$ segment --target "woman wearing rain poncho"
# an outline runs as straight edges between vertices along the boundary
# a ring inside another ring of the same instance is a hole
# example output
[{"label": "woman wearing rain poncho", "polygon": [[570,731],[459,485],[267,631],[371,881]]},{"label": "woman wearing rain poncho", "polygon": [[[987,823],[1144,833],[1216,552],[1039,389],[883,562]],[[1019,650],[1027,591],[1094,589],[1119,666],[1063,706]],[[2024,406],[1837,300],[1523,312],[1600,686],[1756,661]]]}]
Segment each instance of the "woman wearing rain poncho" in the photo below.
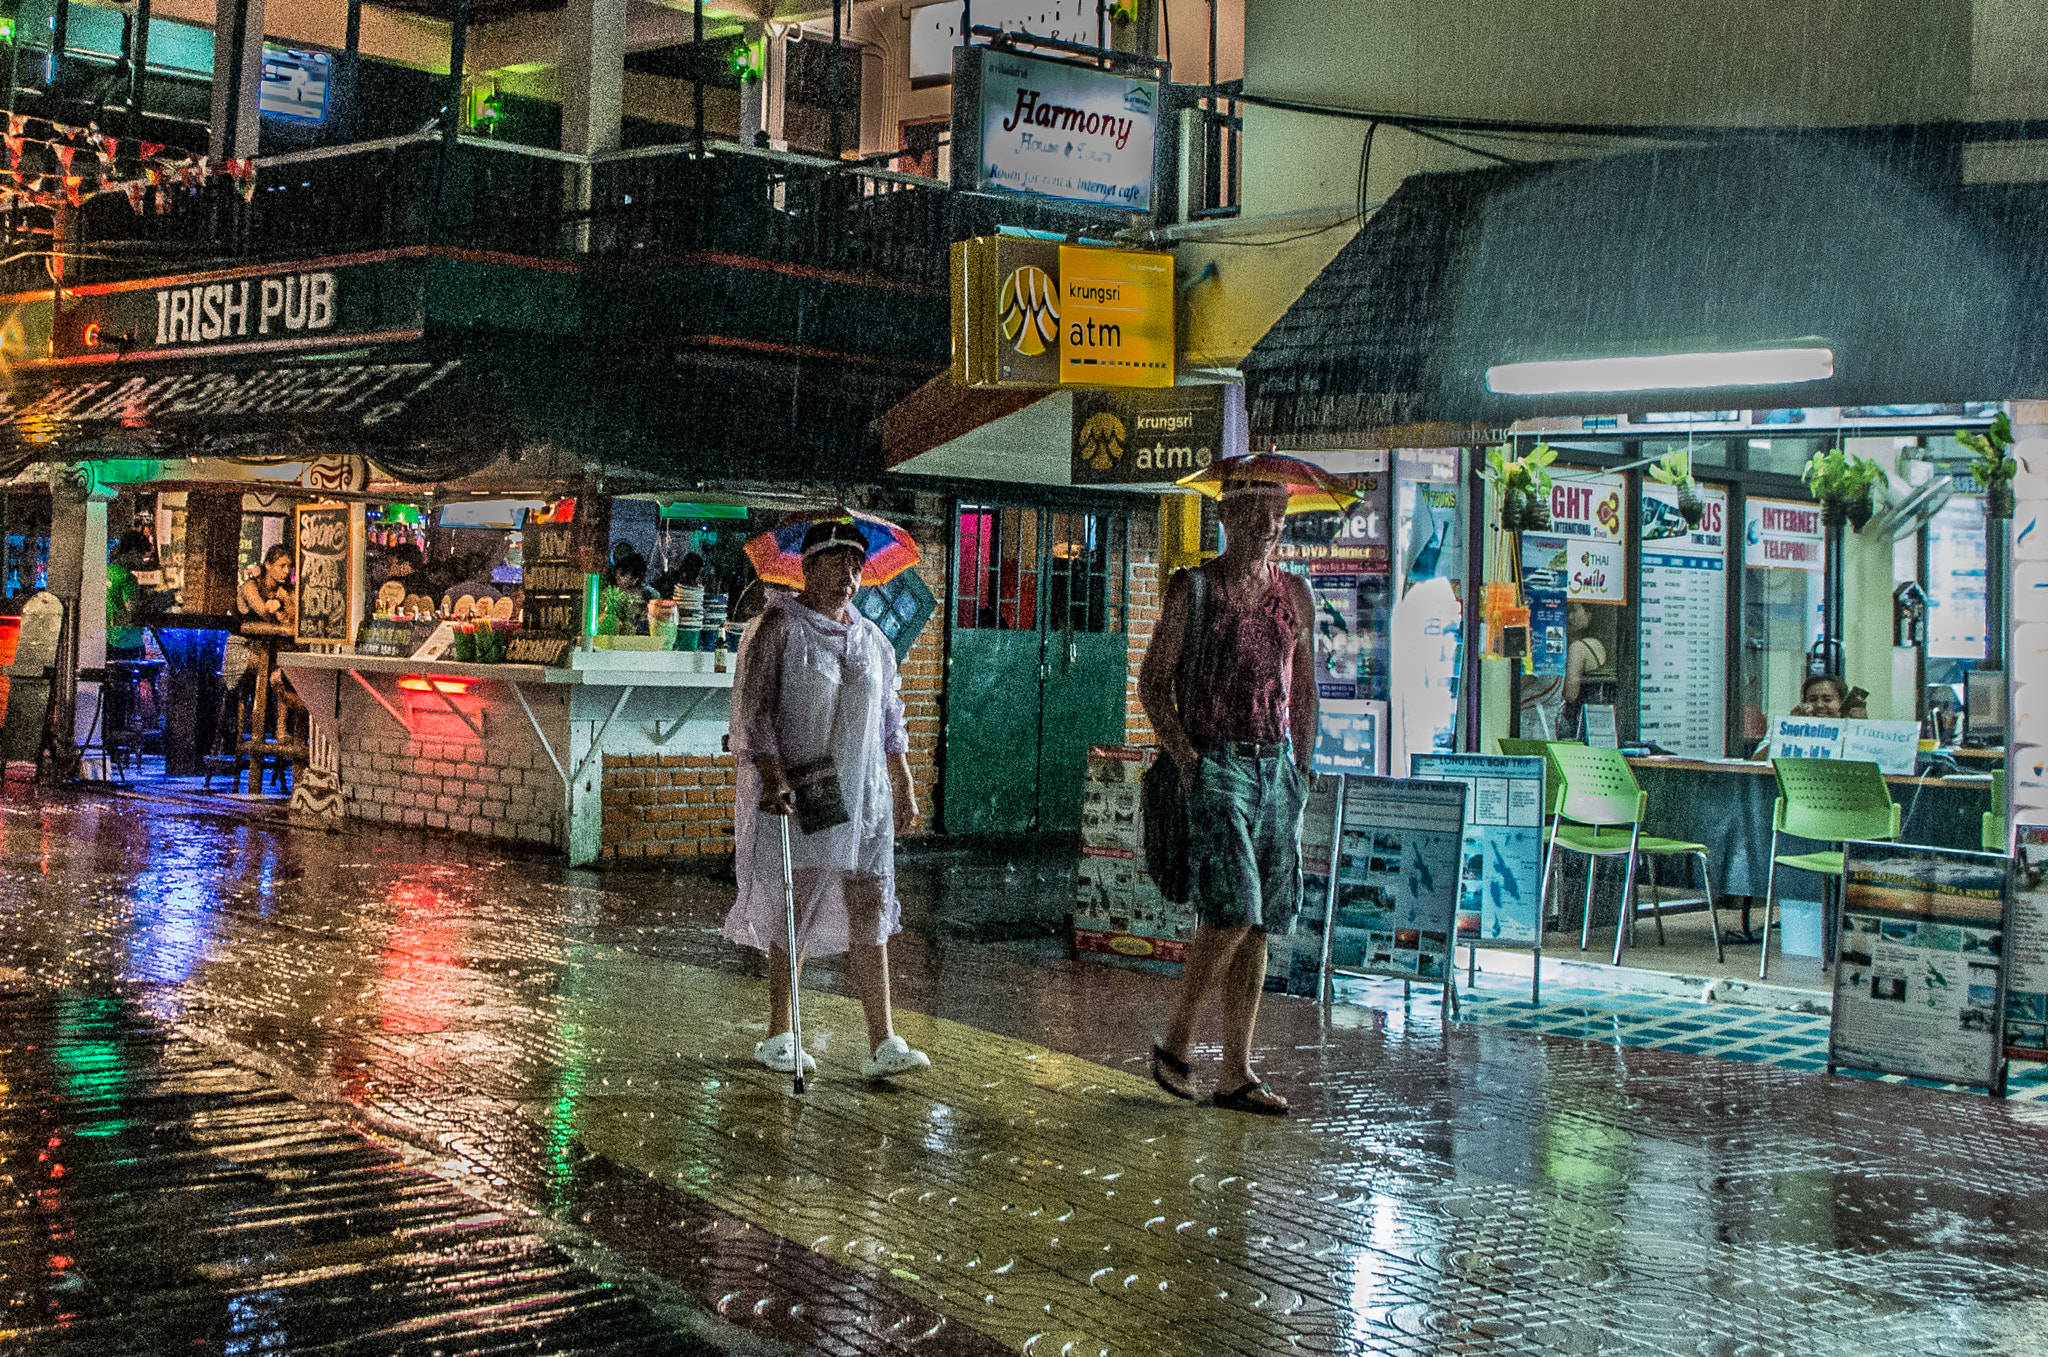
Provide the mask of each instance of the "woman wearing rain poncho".
[{"label": "woman wearing rain poncho", "polygon": [[792,971],[787,954],[781,817],[795,816],[790,839],[798,965],[806,956],[848,953],[848,977],[865,1010],[869,1046],[861,1075],[879,1079],[929,1065],[929,1058],[892,1031],[886,942],[901,926],[893,871],[894,838],[917,827],[919,813],[907,759],[907,740],[893,647],[877,626],[851,606],[867,570],[885,579],[916,561],[915,549],[894,525],[840,512],[810,521],[797,520],[750,543],[748,551],[764,581],[789,584],[800,571],[801,591],[771,593],[762,614],[749,626],[739,652],[730,729],[740,775],[735,827],[738,898],[725,924],[727,939],[770,953],[770,1037],[756,1046],[755,1055],[767,1068],[789,1074],[816,1064],[792,1036]]}]

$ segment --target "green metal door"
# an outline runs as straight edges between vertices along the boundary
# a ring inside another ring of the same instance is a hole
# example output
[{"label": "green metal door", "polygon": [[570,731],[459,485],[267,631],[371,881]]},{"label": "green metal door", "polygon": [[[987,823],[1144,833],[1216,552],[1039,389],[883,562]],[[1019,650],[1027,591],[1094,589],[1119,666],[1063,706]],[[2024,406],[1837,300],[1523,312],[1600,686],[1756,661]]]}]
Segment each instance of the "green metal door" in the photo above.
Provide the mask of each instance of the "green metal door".
[{"label": "green metal door", "polygon": [[957,507],[949,625],[942,824],[948,833],[1002,834],[1078,828],[1087,743],[1123,740],[1128,659],[1124,609],[1128,556],[1128,515],[1056,512],[1033,507],[960,503]]},{"label": "green metal door", "polygon": [[1126,515],[1059,512],[1051,514],[1047,572],[1047,634],[1040,725],[1037,827],[1042,832],[1079,830],[1088,744],[1120,744],[1125,737],[1129,649],[1123,614]]}]

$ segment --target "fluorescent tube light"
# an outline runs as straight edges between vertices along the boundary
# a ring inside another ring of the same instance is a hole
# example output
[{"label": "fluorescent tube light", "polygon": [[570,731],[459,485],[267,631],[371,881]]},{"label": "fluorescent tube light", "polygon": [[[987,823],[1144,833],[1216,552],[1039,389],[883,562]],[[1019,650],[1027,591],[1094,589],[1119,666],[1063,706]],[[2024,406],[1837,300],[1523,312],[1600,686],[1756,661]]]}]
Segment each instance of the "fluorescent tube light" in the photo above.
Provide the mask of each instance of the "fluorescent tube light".
[{"label": "fluorescent tube light", "polygon": [[1834,354],[1829,348],[1804,347],[1523,362],[1499,365],[1487,369],[1486,383],[1490,393],[1522,396],[1579,393],[1684,390],[1748,386],[1771,386],[1828,379],[1834,374]]}]

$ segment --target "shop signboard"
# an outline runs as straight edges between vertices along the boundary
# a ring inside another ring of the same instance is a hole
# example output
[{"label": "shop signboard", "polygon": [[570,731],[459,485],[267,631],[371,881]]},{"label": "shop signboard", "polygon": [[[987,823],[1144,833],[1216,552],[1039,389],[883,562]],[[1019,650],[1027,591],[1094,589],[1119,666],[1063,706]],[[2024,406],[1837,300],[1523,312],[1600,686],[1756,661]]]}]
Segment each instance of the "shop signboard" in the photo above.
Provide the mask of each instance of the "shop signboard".
[{"label": "shop signboard", "polygon": [[1459,903],[1467,788],[1463,781],[1421,782],[1405,778],[1345,777],[1341,783],[1335,838],[1335,914],[1325,922],[1326,953],[1332,968],[1415,981],[1448,983]]},{"label": "shop signboard", "polygon": [[2005,1041],[2007,1054],[2034,1061],[2048,1061],[2048,826],[2018,825],[2012,869],[2012,905],[2005,942],[2007,974]]},{"label": "shop signboard", "polygon": [[1130,389],[1079,389],[1073,394],[1071,480],[1075,485],[1168,485],[1207,467],[1216,457],[1243,453],[1248,445],[1242,385],[1209,384]]},{"label": "shop signboard", "polygon": [[360,655],[397,658],[411,657],[433,632],[436,622],[415,620],[409,617],[373,616],[365,619],[358,636],[354,652]]},{"label": "shop signboard", "polygon": [[1860,842],[1846,843],[1828,1063],[1829,1071],[1844,1067],[1987,1088],[2004,1093],[2009,863],[2003,856],[1910,845]]},{"label": "shop signboard", "polygon": [[76,304],[61,308],[51,324],[52,359],[131,364],[191,352],[225,355],[271,353],[331,345],[337,340],[388,341],[417,337],[423,324],[428,260],[387,257],[363,263],[328,260],[220,270],[172,277],[100,284],[73,294]]},{"label": "shop signboard", "polygon": [[1675,488],[1650,481],[1643,486],[1641,564],[1642,592],[1638,738],[1672,753],[1714,759],[1725,755],[1725,705],[1727,606],[1726,531],[1729,497],[1724,487],[1700,487],[1704,511],[1698,527],[1688,527],[1680,515]]},{"label": "shop signboard", "polygon": [[1547,533],[1523,533],[1524,556],[1539,559],[1546,570],[1555,572],[1571,601],[1618,605],[1627,603],[1626,537],[1628,528],[1624,475],[1560,469],[1554,470],[1551,498],[1552,527]]},{"label": "shop signboard", "polygon": [[298,592],[296,639],[300,642],[346,643],[352,640],[354,548],[351,531],[352,508],[345,504],[300,505],[295,511],[296,572]]},{"label": "shop signboard", "polygon": [[952,166],[955,187],[972,191],[1014,193],[1080,203],[1124,213],[1152,211],[1160,82],[1094,66],[1036,57],[985,46],[963,50],[954,91]]},{"label": "shop signboard", "polygon": [[1275,549],[1275,560],[1315,575],[1385,576],[1391,572],[1390,494],[1392,481],[1383,473],[1336,476],[1359,497],[1345,512],[1290,514],[1282,540]]},{"label": "shop signboard", "polygon": [[1889,775],[1910,775],[1916,768],[1920,727],[1916,722],[1835,719],[1803,716],[1783,716],[1773,724],[1769,752],[1771,758],[1843,759],[1876,763],[1882,772]]},{"label": "shop signboard", "polygon": [[953,375],[956,385],[975,387],[1051,388],[1060,387],[1171,388],[1175,380],[1173,258],[1170,254],[1071,245],[1018,237],[978,237],[952,246]]},{"label": "shop signboard", "polygon": [[508,640],[507,662],[561,666],[569,664],[569,653],[583,632],[587,582],[601,554],[591,546],[604,532],[579,515],[577,499],[563,499],[547,514],[530,514],[523,535],[524,572],[521,628]]},{"label": "shop signboard", "polygon": [[1086,756],[1080,856],[1077,866],[1073,937],[1076,954],[1099,960],[1116,960],[1146,968],[1180,964],[1196,927],[1192,906],[1172,904],[1160,893],[1145,866],[1142,775],[1158,752],[1150,746],[1090,745]]},{"label": "shop signboard", "polygon": [[1744,565],[1748,568],[1783,568],[1817,573],[1825,570],[1825,532],[1818,504],[1750,496],[1745,502]]},{"label": "shop signboard", "polygon": [[461,358],[438,361],[281,365],[261,368],[113,374],[109,369],[92,367],[64,373],[64,381],[0,392],[0,427],[24,439],[107,431],[165,430],[230,422],[238,429],[285,428],[297,434],[326,429],[366,436],[404,427],[399,418],[429,392],[453,387],[466,364]]},{"label": "shop signboard", "polygon": [[1418,754],[1411,756],[1411,774],[1415,779],[1462,782],[1467,789],[1457,928],[1458,939],[1487,946],[1540,948],[1540,928],[1545,760],[1541,757],[1464,754]]},{"label": "shop signboard", "polygon": [[1385,775],[1388,756],[1386,734],[1388,703],[1374,700],[1332,699],[1319,702],[1317,739],[1312,768],[1319,774],[1348,774]]}]

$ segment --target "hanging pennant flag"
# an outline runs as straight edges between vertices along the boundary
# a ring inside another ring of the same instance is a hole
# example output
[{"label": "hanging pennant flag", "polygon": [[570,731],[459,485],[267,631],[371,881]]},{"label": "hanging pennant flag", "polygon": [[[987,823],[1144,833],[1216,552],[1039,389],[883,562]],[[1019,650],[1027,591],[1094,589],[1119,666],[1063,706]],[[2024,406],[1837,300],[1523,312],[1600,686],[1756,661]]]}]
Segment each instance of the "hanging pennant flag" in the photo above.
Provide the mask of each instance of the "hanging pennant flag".
[{"label": "hanging pennant flag", "polygon": [[256,186],[256,167],[254,159],[244,159],[235,163],[237,167],[232,174],[245,204],[252,201]]},{"label": "hanging pennant flag", "polygon": [[28,119],[26,115],[10,113],[7,115],[8,121],[8,135],[16,138],[24,136]]},{"label": "hanging pennant flag", "polygon": [[143,180],[128,181],[122,186],[126,197],[132,210],[139,215],[144,214],[143,197],[147,185]]},{"label": "hanging pennant flag", "polygon": [[8,164],[10,171],[17,171],[25,144],[26,138],[18,135],[10,135],[0,139],[4,143],[8,156]]},{"label": "hanging pennant flag", "polygon": [[76,148],[68,145],[57,145],[52,148],[64,174],[68,176],[71,170]]},{"label": "hanging pennant flag", "polygon": [[145,141],[139,143],[138,154],[141,159],[146,161],[154,159],[161,154],[164,149],[164,144],[158,143],[150,143]]},{"label": "hanging pennant flag", "polygon": [[73,207],[81,207],[83,203],[82,186],[84,181],[82,176],[65,175],[63,182],[66,196]]},{"label": "hanging pennant flag", "polygon": [[110,137],[98,136],[95,142],[98,157],[102,165],[110,174],[113,169],[118,155],[119,139]]}]

